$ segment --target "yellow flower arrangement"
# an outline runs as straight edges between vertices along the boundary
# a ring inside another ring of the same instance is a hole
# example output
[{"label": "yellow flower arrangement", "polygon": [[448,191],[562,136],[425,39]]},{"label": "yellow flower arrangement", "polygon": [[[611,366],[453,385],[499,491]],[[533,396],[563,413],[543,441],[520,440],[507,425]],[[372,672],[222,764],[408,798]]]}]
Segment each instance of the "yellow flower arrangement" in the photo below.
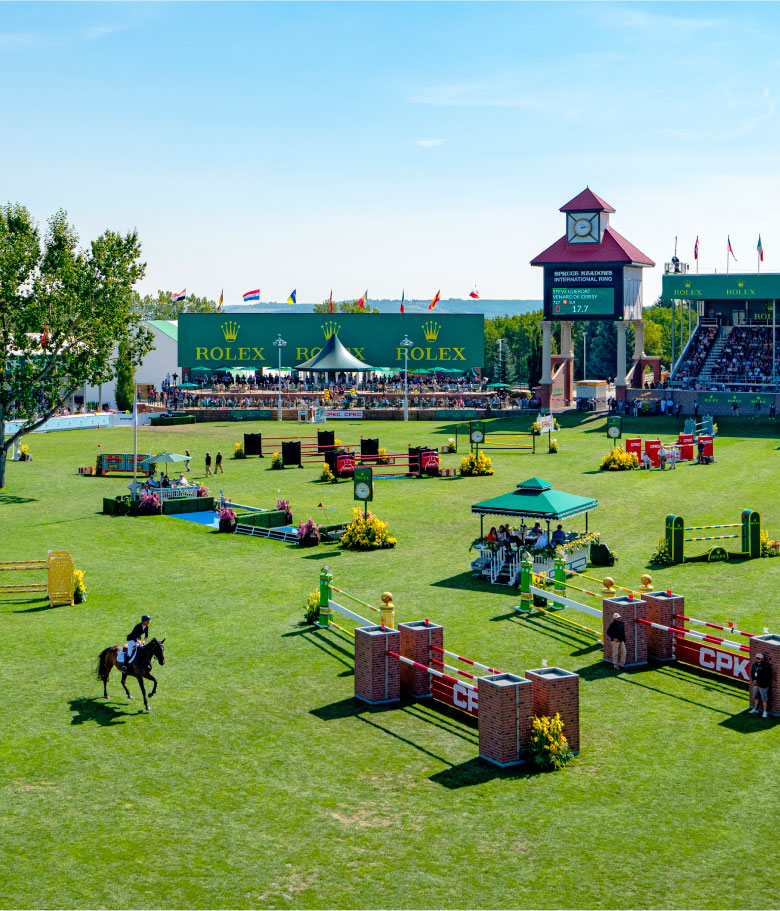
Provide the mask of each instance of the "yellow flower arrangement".
[{"label": "yellow flower arrangement", "polygon": [[81,603],[87,599],[87,591],[84,582],[84,571],[80,570],[74,570],[73,576],[74,582],[74,603]]},{"label": "yellow flower arrangement", "polygon": [[332,482],[336,480],[335,476],[329,466],[325,461],[322,465],[322,469],[321,474],[319,480],[325,482]]},{"label": "yellow flower arrangement", "polygon": [[531,738],[529,748],[533,762],[543,770],[556,770],[561,768],[574,757],[563,731],[564,725],[557,711],[553,717],[545,716],[533,716],[531,720],[532,724]]},{"label": "yellow flower arrangement", "polygon": [[388,524],[369,513],[366,517],[359,508],[353,508],[353,519],[341,539],[341,545],[347,549],[364,550],[369,550],[395,547],[398,540],[388,534]]},{"label": "yellow flower arrangement", "polygon": [[234,446],[234,450],[233,459],[245,459],[246,457],[244,447],[242,442],[236,442]]},{"label": "yellow flower arrangement", "polygon": [[273,452],[271,459],[271,469],[283,469],[283,462],[281,454],[278,452]]},{"label": "yellow flower arrangement", "polygon": [[637,456],[633,453],[627,453],[623,447],[618,446],[611,449],[603,458],[599,466],[601,470],[614,471],[630,470],[639,467],[639,462]]},{"label": "yellow flower arrangement", "polygon": [[474,476],[491,475],[494,473],[491,458],[484,455],[481,451],[477,457],[472,452],[461,460],[461,475],[466,476]]}]

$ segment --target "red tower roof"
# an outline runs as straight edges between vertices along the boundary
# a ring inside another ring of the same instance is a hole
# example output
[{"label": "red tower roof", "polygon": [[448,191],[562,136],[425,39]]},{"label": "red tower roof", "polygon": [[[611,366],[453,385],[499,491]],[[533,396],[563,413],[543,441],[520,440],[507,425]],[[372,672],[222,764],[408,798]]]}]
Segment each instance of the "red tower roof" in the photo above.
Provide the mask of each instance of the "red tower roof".
[{"label": "red tower roof", "polygon": [[[654,266],[655,263],[611,227],[606,227],[601,243],[568,243],[565,235],[532,260],[531,265],[538,266],[549,264],[602,263],[633,264],[643,266]],[[582,194],[574,199],[582,198]],[[591,194],[596,199],[595,194]]]},{"label": "red tower roof", "polygon": [[614,213],[616,210],[605,201],[586,187],[584,190],[559,209],[560,212],[577,211],[602,211],[610,213]]}]

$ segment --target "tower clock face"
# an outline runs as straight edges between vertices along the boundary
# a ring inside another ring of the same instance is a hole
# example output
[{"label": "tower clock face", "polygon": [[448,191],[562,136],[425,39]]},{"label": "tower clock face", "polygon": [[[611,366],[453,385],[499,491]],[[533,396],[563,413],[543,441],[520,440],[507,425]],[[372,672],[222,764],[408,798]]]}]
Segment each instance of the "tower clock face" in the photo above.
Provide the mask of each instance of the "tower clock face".
[{"label": "tower clock face", "polygon": [[568,213],[567,218],[567,241],[570,243],[598,243],[600,240],[600,235],[599,212],[594,213]]}]

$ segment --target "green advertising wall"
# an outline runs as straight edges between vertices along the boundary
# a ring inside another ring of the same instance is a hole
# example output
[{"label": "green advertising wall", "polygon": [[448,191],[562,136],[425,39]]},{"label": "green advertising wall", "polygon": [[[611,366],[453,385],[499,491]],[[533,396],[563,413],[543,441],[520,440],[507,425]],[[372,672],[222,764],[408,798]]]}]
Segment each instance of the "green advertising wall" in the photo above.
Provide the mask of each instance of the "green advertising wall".
[{"label": "green advertising wall", "polygon": [[278,350],[273,343],[279,334],[287,343],[282,349],[282,367],[294,367],[316,355],[330,335],[336,332],[340,340],[356,357],[374,367],[402,368],[404,364],[404,349],[400,342],[406,335],[412,342],[409,352],[409,369],[442,367],[464,369],[484,366],[484,317],[480,314],[273,314],[249,313],[243,314],[180,314],[178,321],[178,345],[179,365],[189,367],[278,367]]},{"label": "green advertising wall", "polygon": [[662,294],[665,299],[720,299],[737,301],[755,299],[780,299],[780,274],[776,273],[756,274],[757,273],[711,274],[701,275],[690,273],[664,275],[662,281]]}]

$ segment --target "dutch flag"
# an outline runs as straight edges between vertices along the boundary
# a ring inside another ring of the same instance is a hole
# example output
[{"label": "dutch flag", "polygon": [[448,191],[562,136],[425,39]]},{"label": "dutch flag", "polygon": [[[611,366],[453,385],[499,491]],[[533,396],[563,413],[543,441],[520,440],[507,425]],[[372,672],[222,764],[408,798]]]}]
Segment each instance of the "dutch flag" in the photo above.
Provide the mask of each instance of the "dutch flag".
[{"label": "dutch flag", "polygon": [[186,294],[186,288],[177,294],[172,295],[172,302],[177,303],[185,300]]},{"label": "dutch flag", "polygon": [[243,294],[243,300],[245,303],[251,301],[259,301],[260,295],[260,289],[254,289],[256,290],[249,291]]}]

